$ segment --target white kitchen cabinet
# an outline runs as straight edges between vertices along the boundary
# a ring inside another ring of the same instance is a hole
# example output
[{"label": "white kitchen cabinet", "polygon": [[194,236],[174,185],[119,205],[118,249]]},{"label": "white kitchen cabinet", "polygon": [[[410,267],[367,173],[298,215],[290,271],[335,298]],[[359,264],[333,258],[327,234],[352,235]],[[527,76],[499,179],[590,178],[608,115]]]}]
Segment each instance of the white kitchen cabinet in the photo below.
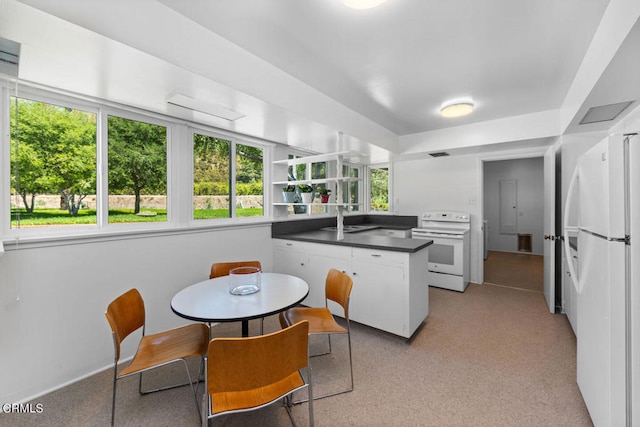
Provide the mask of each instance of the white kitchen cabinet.
[{"label": "white kitchen cabinet", "polygon": [[[349,260],[351,256],[350,248],[331,245],[325,245],[305,242],[282,240],[276,239],[274,245],[274,271],[287,274],[291,274],[301,278],[309,284],[309,294],[301,304],[311,307],[325,307],[325,282],[328,271],[333,268],[346,272],[349,267]],[[343,316],[342,310],[334,313]]]},{"label": "white kitchen cabinet", "polygon": [[[274,271],[298,275],[309,284],[310,290],[309,295],[302,304],[319,307],[324,306],[324,286],[327,273],[331,267],[345,272],[353,278],[354,284],[350,301],[350,319],[369,326],[407,338],[411,336],[428,315],[428,289],[426,271],[428,248],[413,253],[294,241],[274,239]],[[342,309],[330,304],[330,309],[335,315],[342,316]]]},{"label": "white kitchen cabinet", "polygon": [[403,289],[404,275],[404,265],[387,264],[382,251],[371,251],[367,257],[352,258],[351,272],[354,283],[351,296],[350,309],[350,318],[355,321],[399,335],[404,335],[404,314],[407,296]]}]

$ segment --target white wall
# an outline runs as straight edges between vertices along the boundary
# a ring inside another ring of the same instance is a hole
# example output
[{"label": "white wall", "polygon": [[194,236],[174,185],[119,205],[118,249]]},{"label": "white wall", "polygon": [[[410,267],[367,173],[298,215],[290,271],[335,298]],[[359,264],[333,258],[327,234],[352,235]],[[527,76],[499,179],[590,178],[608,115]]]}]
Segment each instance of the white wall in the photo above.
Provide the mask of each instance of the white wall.
[{"label": "white wall", "polygon": [[[510,252],[516,252],[518,248],[518,233],[532,234],[532,254],[543,254],[544,177],[543,170],[544,161],[542,157],[532,158],[494,161],[484,162],[484,219],[488,221],[489,235],[489,249]],[[509,235],[500,233],[499,220],[499,184],[500,180],[517,180],[517,205],[516,234]]]},{"label": "white wall", "polygon": [[481,221],[482,211],[479,199],[482,191],[482,183],[479,177],[479,159],[474,156],[461,156],[457,157],[446,157],[407,161],[396,163],[393,169],[393,189],[396,202],[395,211],[403,215],[421,215],[423,211],[438,210],[443,210],[469,212],[471,216],[471,226],[470,243],[471,247],[470,280],[475,283],[481,283],[481,278],[478,269],[478,256],[483,244],[482,240]]},{"label": "white wall", "polygon": [[418,215],[427,210],[446,210],[467,212],[471,214],[470,253],[470,281],[474,283],[482,283],[483,275],[483,233],[482,229],[483,211],[483,161],[515,159],[520,158],[539,157],[543,155],[545,147],[538,149],[530,149],[514,150],[474,155],[419,159],[398,162],[394,164],[393,190],[396,203],[395,212],[404,215]]},{"label": "white wall", "polygon": [[[144,298],[147,311],[147,331],[151,333],[186,323],[170,310],[170,300],[177,291],[191,284],[208,278],[211,262],[255,258],[262,262],[265,271],[270,271],[273,264],[269,223],[251,227],[235,228],[132,239],[70,244],[36,248],[7,248],[0,260],[0,379],[0,402],[12,403],[35,397],[112,365],[113,361],[113,347],[110,329],[104,315],[107,305],[120,294],[136,286]],[[122,357],[132,356],[134,348],[130,343]]]}]

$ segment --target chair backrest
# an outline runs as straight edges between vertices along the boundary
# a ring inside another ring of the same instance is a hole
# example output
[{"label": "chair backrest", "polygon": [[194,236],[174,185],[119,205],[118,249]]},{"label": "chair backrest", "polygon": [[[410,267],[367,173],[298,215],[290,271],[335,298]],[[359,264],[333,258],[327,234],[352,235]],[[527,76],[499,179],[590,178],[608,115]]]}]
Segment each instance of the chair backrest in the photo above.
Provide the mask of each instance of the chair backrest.
[{"label": "chair backrest", "polygon": [[299,370],[308,366],[308,337],[309,325],[308,321],[304,320],[287,328],[265,335],[242,338],[215,338],[209,342],[207,365],[207,392],[211,395],[218,393],[234,393],[261,388],[260,393],[252,393],[253,405],[256,399],[260,400],[260,405],[269,402],[291,391],[273,385],[289,377],[293,374],[298,375]]},{"label": "chair backrest", "polygon": [[114,335],[115,355],[116,361],[120,359],[120,344],[128,335],[144,326],[145,318],[145,310],[143,300],[138,290],[134,288],[123,294],[117,298],[109,305],[105,314]]},{"label": "chair backrest", "polygon": [[261,270],[261,265],[260,261],[241,261],[239,262],[233,262],[215,263],[211,265],[210,279],[217,277],[229,275],[229,270],[239,267],[243,267],[247,266],[260,268]]},{"label": "chair backrest", "polygon": [[348,312],[350,295],[353,285],[353,281],[349,275],[336,269],[330,269],[327,276],[326,281],[325,292],[326,298],[335,302],[342,306],[346,320],[349,316]]}]

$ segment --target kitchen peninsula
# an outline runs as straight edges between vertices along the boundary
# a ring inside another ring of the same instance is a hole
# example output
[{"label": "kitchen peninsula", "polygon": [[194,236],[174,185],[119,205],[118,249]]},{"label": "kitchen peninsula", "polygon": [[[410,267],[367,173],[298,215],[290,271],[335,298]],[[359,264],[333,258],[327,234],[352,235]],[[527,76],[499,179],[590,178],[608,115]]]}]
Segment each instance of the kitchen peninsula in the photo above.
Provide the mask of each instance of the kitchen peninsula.
[{"label": "kitchen peninsula", "polygon": [[[411,228],[417,227],[417,217],[410,216],[372,215],[347,216],[344,220],[344,238],[338,238],[336,218],[327,218],[274,222],[272,226],[272,236],[274,243],[274,271],[295,275],[304,279],[310,286],[308,297],[303,301],[304,306],[325,307],[325,277],[330,268],[335,268],[350,274],[354,282],[350,303],[350,319],[357,322],[409,339],[427,317],[429,307],[427,277],[427,264],[428,248],[433,242],[429,240],[415,240],[408,238]],[[329,305],[334,315],[342,315],[341,309]]]}]

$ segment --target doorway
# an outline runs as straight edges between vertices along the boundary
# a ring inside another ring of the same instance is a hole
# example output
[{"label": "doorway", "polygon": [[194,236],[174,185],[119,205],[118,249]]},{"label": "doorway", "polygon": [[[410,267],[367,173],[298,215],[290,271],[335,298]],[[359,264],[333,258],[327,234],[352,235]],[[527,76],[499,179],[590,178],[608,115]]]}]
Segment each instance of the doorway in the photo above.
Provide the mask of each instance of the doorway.
[{"label": "doorway", "polygon": [[485,242],[485,258],[483,264],[483,283],[516,288],[540,293],[544,291],[543,237],[544,217],[544,157],[531,157],[514,159],[483,161],[483,217],[488,230]]}]

